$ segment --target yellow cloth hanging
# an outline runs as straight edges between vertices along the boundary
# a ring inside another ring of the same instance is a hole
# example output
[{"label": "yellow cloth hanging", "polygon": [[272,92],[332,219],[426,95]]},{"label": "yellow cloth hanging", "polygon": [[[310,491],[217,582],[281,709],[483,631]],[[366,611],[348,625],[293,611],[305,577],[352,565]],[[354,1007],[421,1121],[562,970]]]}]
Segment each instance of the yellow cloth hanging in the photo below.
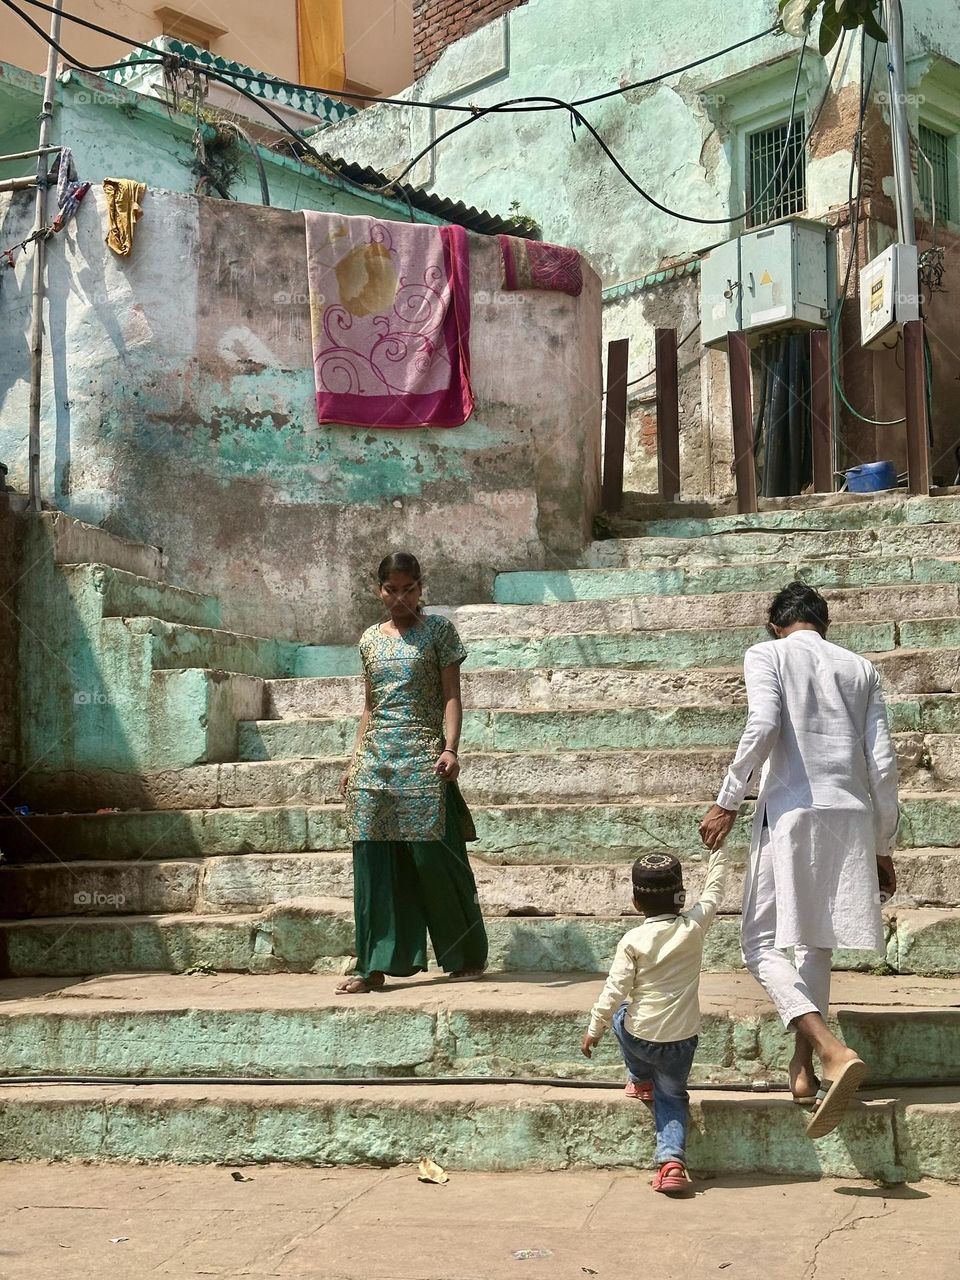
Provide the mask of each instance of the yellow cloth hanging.
[{"label": "yellow cloth hanging", "polygon": [[129,179],[103,178],[103,187],[106,198],[109,228],[105,243],[120,256],[127,256],[131,252],[135,225],[142,212],[140,203],[145,193],[145,184]]},{"label": "yellow cloth hanging", "polygon": [[343,89],[345,83],[345,53],[343,11],[343,0],[298,0],[297,5],[300,76],[302,83],[333,90]]}]

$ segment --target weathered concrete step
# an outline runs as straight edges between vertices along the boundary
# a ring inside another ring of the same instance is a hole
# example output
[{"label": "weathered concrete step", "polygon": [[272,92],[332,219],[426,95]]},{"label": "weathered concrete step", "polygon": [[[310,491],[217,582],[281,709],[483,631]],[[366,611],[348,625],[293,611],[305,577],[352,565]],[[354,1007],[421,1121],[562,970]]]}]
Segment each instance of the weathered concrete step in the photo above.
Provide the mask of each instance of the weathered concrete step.
[{"label": "weathered concrete step", "polygon": [[656,568],[592,568],[558,571],[501,572],[494,581],[494,601],[501,604],[530,605],[589,600],[613,600],[637,596],[696,596],[727,593],[754,592],[772,593],[794,579],[818,588],[849,589],[917,583],[957,583],[960,579],[960,560],[953,558],[912,558],[906,554],[887,557],[866,557],[766,563],[746,562],[732,565]]},{"label": "weathered concrete step", "polygon": [[[743,730],[747,711],[741,699],[725,705],[695,704],[654,707],[569,710],[538,709],[512,710],[467,710],[464,715],[461,745],[465,752],[523,752],[564,749],[569,751],[675,749],[735,746]],[[322,716],[299,719],[247,721],[239,724],[238,749],[240,761],[289,760],[351,754],[359,722],[358,716]],[[894,698],[887,704],[891,730],[900,734],[952,734],[960,731],[960,695],[937,694],[910,699]]]},{"label": "weathered concrete step", "polygon": [[[52,855],[72,861],[137,858],[174,859],[198,855],[338,849],[347,847],[342,805],[208,807],[201,803],[216,791],[216,773],[263,767],[249,766],[210,766],[204,776],[214,775],[214,781],[203,794],[197,783],[197,808],[160,807],[172,794],[158,789],[148,799],[158,807],[151,811],[34,815],[28,818],[0,818],[0,849],[6,859],[17,862],[49,862]],[[621,861],[665,847],[682,851],[699,849],[697,830],[705,804],[658,799],[651,803],[549,804],[474,806],[480,842],[471,850],[489,859],[512,864]],[[960,792],[929,793],[901,793],[900,848],[960,848]],[[735,854],[749,847],[751,807],[746,804],[727,841]],[[172,788],[180,774],[166,780]]]},{"label": "weathered concrete step", "polygon": [[[729,667],[652,670],[589,668],[475,670],[462,673],[462,690],[465,708],[484,710],[588,710],[610,706],[618,708],[729,705],[745,700],[741,667]],[[363,677],[357,676],[291,678],[264,682],[264,715],[270,719],[296,719],[332,715],[360,714],[363,702]],[[870,656],[881,670],[887,696],[960,692],[960,649],[902,650]]]},{"label": "weathered concrete step", "polygon": [[[87,975],[114,972],[186,972],[200,967],[220,972],[337,972],[350,967],[353,950],[352,904],[342,899],[300,898],[284,901],[256,915],[187,915],[68,917],[0,922],[0,944],[6,974],[13,977]],[[494,972],[606,972],[624,932],[636,915],[619,917],[492,917],[487,920],[490,949],[489,968]],[[867,970],[886,965],[895,973],[951,977],[960,967],[960,911],[921,909],[888,913],[886,953],[836,951],[834,968]],[[703,967],[714,972],[740,968],[739,917],[722,917],[706,936]]]},{"label": "weathered concrete step", "polygon": [[[296,898],[352,898],[352,854],[346,850],[214,855],[206,858],[129,861],[62,861],[0,867],[0,901],[6,918],[190,913],[255,913]],[[631,910],[630,859],[607,863],[556,862],[536,864],[503,864],[475,854],[472,863],[485,916],[614,916]],[[960,851],[948,849],[906,850],[897,853],[898,892],[890,907],[895,911],[924,907],[960,907]],[[699,896],[705,873],[705,859],[698,853],[685,854],[685,886],[692,902]],[[742,894],[743,858],[739,858],[730,875],[722,907],[728,915],[739,911]]]},{"label": "weathered concrete step", "polygon": [[74,596],[85,591],[96,593],[102,618],[122,618],[139,616],[160,619],[170,623],[202,628],[220,628],[220,604],[216,598],[152,579],[136,575],[101,564],[64,564],[60,570]]},{"label": "weathered concrete step", "polygon": [[[0,982],[0,1075],[199,1076],[268,1076],[279,1081],[318,1077],[500,1075],[610,1081],[623,1078],[623,1067],[614,1036],[606,1035],[589,1062],[578,1051],[585,1022],[600,985],[596,976],[530,973],[463,986],[446,980],[398,982],[360,1002],[337,996],[329,975],[108,975],[58,991],[42,980],[23,979]],[[837,973],[832,984],[832,1024],[846,1043],[860,1052],[870,1069],[867,1085],[903,1082],[932,1085],[954,1080],[960,1045],[960,994],[948,980]],[[691,1082],[786,1084],[792,1041],[763,992],[747,974],[704,974],[699,999],[704,1017]]]},{"label": "weathered concrete step", "polygon": [[[764,629],[771,593],[726,593],[709,596],[668,596],[531,605],[478,605],[429,610],[453,620],[467,646],[466,672],[504,669],[622,667],[678,668],[738,666],[747,647],[769,637]],[[887,652],[901,644],[896,623],[887,620],[951,619],[960,616],[960,587],[944,582],[828,592],[833,621],[831,640],[860,652]],[[360,671],[356,646],[302,646],[290,657],[287,675],[299,678],[354,676]],[[950,642],[941,635],[931,644],[942,648]]]},{"label": "weathered concrete step", "polygon": [[109,644],[118,645],[124,640],[140,654],[150,670],[197,668],[274,678],[289,672],[297,646],[289,642],[221,630],[167,622],[151,617],[105,618],[101,626]]},{"label": "weathered concrete step", "polygon": [[88,564],[93,563],[107,566],[143,578],[160,581],[165,577],[166,562],[161,550],[153,546],[124,539],[99,527],[87,524],[59,512],[44,512],[32,518],[31,534],[35,554],[46,546],[55,564],[63,565]]},{"label": "weathered concrete step", "polygon": [[800,564],[842,556],[869,557],[935,557],[960,555],[960,524],[945,524],[767,533],[737,531],[694,538],[611,538],[592,543],[585,556],[585,567],[601,569],[626,568],[648,569],[747,564],[765,561]]},{"label": "weathered concrete step", "polygon": [[624,504],[623,519],[616,522],[617,530],[642,536],[693,538],[734,531],[845,530],[939,523],[952,524],[960,523],[960,496],[954,494],[925,498],[912,498],[899,493],[880,498],[844,496],[812,500],[790,498],[787,505],[779,505],[774,501],[763,501],[764,510],[750,515],[728,514],[710,518],[654,518],[639,505]]}]

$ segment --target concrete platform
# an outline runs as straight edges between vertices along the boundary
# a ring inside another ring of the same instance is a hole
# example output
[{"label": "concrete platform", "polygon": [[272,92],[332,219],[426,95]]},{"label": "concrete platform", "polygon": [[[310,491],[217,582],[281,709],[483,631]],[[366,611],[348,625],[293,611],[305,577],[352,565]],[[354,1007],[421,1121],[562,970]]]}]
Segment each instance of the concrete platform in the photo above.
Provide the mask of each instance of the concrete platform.
[{"label": "concrete platform", "polygon": [[[113,974],[72,983],[47,978],[0,981],[0,1075],[265,1077],[290,1080],[357,1076],[509,1076],[623,1082],[623,1066],[613,1035],[605,1037],[589,1062],[578,1051],[590,1008],[603,983],[596,975],[538,973],[494,976],[473,984],[456,984],[437,974],[392,981],[384,991],[351,997],[337,995],[333,976],[276,974],[271,976]],[[833,1024],[846,1042],[863,1054],[874,1086],[955,1081],[960,1051],[960,994],[952,981],[840,973],[833,980]],[[693,1081],[785,1086],[792,1043],[763,992],[747,974],[705,974],[701,983],[702,1025]]]},{"label": "concrete platform", "polygon": [[960,1212],[960,1189],[927,1179],[918,1185],[882,1186],[856,1179],[791,1179],[751,1173],[699,1179],[690,1196],[676,1203],[651,1193],[644,1171],[601,1171],[467,1173],[456,1169],[442,1188],[417,1182],[415,1167],[322,1169],[260,1164],[235,1181],[228,1167],[55,1165],[39,1162],[0,1165],[0,1199],[13,1206],[0,1215],[6,1265],[18,1280],[44,1280],[68,1272],[71,1280],[141,1280],[146,1274],[190,1280],[220,1276],[258,1280],[511,1280],[531,1269],[542,1280],[607,1279],[621,1275],[623,1223],[645,1240],[667,1240],[670,1247],[658,1249],[657,1276],[677,1280],[727,1272],[740,1280],[811,1280],[813,1266],[822,1277],[950,1276],[955,1262],[954,1241],[942,1227]]}]

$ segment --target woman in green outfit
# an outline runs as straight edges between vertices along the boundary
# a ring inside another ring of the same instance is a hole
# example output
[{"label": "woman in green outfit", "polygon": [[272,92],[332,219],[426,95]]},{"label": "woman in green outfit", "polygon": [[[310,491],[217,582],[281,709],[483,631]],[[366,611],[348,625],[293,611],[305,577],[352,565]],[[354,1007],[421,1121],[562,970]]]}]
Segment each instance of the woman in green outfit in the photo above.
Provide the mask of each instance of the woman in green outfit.
[{"label": "woman in green outfit", "polygon": [[342,779],[353,851],[357,971],[336,989],[351,994],[382,988],[387,976],[405,977],[427,969],[426,942],[428,930],[439,964],[456,980],[480,978],[487,960],[487,940],[465,842],[477,838],[470,815],[456,782],[460,769],[457,751],[461,729],[460,665],[467,654],[453,625],[441,616],[427,616],[421,611],[422,577],[418,560],[405,552],[385,557],[378,569],[379,595],[389,614],[388,620],[364,631],[359,646],[365,681],[365,703],[351,766]]}]

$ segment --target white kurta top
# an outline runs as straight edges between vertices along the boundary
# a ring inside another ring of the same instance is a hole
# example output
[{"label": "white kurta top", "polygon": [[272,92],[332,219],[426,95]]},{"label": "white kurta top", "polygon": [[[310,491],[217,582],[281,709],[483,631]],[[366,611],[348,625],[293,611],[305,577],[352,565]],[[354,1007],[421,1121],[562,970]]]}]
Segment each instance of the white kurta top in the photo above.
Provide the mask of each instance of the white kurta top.
[{"label": "white kurta top", "polygon": [[769,856],[773,858],[777,914],[776,946],[883,949],[876,855],[891,852],[898,824],[897,771],[877,669],[869,661],[825,640],[815,632],[802,629],[781,640],[761,643],[746,651],[744,669],[749,705],[747,725],[716,803],[727,809],[739,809],[755,772],[762,767],[750,859],[744,889],[745,911],[749,910],[764,816],[770,828]]}]

